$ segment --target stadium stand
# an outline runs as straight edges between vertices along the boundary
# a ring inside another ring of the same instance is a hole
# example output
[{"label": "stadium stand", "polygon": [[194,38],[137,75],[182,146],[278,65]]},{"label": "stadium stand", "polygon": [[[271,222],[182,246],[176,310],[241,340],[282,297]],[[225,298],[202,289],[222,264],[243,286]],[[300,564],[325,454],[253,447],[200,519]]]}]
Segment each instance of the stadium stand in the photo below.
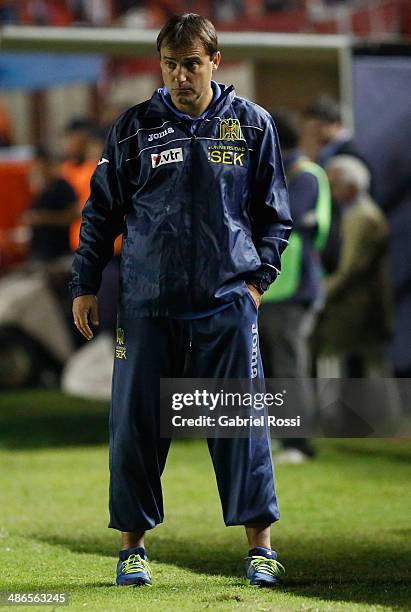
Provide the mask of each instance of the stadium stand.
[{"label": "stadium stand", "polygon": [[410,3],[405,0],[383,0],[379,2],[368,0],[351,0],[344,2],[336,0],[230,0],[224,3],[213,0],[160,0],[156,2],[121,0],[67,0],[63,2],[59,0],[2,0],[0,4],[0,23],[13,23],[56,26],[85,25],[98,27],[112,25],[131,27],[158,27],[171,14],[177,12],[197,12],[210,15],[220,30],[226,29],[260,31],[291,32],[350,33],[362,36],[379,33],[396,33],[411,34],[411,12]]}]

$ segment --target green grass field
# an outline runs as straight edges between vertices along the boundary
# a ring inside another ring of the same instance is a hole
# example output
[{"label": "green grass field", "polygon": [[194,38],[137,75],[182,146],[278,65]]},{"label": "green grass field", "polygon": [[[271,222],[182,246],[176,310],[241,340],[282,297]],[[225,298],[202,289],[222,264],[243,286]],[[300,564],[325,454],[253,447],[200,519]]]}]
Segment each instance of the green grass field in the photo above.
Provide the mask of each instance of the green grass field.
[{"label": "green grass field", "polygon": [[77,610],[284,610],[318,611],[337,610],[410,610],[411,546],[410,504],[411,442],[395,440],[318,440],[319,456],[317,460],[300,466],[278,466],[277,483],[282,519],[273,529],[273,543],[287,569],[283,588],[274,591],[254,589],[248,586],[243,576],[243,561],[247,548],[242,528],[224,528],[214,476],[204,441],[181,441],[173,443],[164,478],[166,521],[147,537],[147,548],[151,558],[155,583],[152,588],[129,589],[113,586],[119,539],[117,532],[107,529],[108,468],[107,435],[107,405],[66,398],[56,391],[26,391],[0,395],[0,591],[67,591],[70,595],[70,609]]}]

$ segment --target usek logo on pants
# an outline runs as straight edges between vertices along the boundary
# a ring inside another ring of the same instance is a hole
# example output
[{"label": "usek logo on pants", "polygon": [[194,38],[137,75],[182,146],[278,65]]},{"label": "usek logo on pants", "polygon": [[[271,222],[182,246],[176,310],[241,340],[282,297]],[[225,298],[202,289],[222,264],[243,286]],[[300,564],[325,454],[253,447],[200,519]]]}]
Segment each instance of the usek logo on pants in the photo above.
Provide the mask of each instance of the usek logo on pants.
[{"label": "usek logo on pants", "polygon": [[151,154],[152,168],[156,168],[164,164],[174,163],[183,161],[183,152],[181,147],[167,150],[160,153]]}]

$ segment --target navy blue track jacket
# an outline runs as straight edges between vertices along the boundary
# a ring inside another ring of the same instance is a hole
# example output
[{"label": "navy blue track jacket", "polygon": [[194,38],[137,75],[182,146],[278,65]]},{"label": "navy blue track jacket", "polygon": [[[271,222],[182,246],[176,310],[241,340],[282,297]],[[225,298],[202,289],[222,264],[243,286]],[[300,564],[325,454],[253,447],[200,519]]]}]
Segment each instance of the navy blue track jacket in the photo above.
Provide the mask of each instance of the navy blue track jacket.
[{"label": "navy blue track jacket", "polygon": [[286,185],[276,131],[270,115],[258,105],[235,95],[234,88],[221,85],[221,95],[209,107],[206,118],[197,122],[194,135],[184,119],[176,116],[156,91],[151,99],[127,110],[112,127],[102,157],[91,180],[91,194],[83,210],[79,247],[74,258],[71,288],[73,298],[85,294],[96,294],[100,286],[102,270],[112,256],[114,239],[123,232],[121,263],[120,313],[125,317],[177,316],[189,312],[206,311],[230,302],[247,291],[245,282],[262,280],[272,283],[280,270],[280,258],[292,227]]}]

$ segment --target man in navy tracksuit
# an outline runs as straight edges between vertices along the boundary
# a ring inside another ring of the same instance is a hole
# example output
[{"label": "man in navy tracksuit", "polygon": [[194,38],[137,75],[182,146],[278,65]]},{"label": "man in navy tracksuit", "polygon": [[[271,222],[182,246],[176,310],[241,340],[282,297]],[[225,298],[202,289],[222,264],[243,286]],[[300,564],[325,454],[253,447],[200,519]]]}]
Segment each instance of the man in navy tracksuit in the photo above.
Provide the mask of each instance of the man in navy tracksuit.
[{"label": "man in navy tracksuit", "polygon": [[[257,105],[236,96],[233,88],[212,82],[212,74],[221,61],[214,26],[204,17],[190,14],[172,17],[157,37],[164,87],[155,92],[151,99],[126,111],[112,127],[101,159],[91,180],[91,195],[84,208],[79,248],[74,259],[72,285],[74,323],[87,339],[93,338],[89,323],[98,323],[96,294],[100,284],[102,270],[112,256],[114,239],[122,232],[121,281],[110,424],[110,526],[121,531],[123,544],[117,570],[117,584],[151,584],[151,574],[144,547],[144,533],[163,521],[163,505],[160,479],[171,441],[159,436],[159,382],[161,377],[238,378],[263,377],[260,358],[253,360],[252,347],[257,335],[257,312],[261,296],[280,272],[280,255],[286,245],[291,228],[287,192],[276,133],[270,114]],[[282,567],[270,545],[270,524],[279,519],[275,490],[269,434],[255,439],[212,439],[208,440],[226,525],[245,525],[250,551],[245,564],[251,584],[274,586]]]}]

